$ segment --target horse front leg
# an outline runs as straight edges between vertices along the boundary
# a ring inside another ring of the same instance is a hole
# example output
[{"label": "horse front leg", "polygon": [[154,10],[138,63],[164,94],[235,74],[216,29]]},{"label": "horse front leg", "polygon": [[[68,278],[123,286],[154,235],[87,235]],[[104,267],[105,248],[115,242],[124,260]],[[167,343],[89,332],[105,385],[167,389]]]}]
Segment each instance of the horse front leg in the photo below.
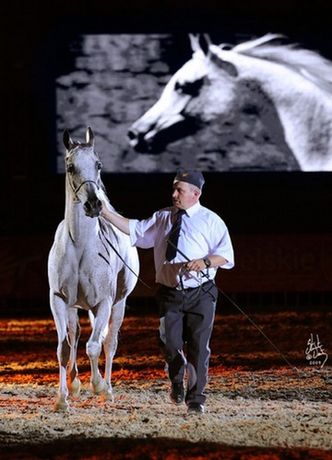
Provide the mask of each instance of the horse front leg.
[{"label": "horse front leg", "polygon": [[67,377],[67,367],[70,356],[70,345],[68,341],[67,331],[68,321],[68,309],[67,305],[61,297],[52,292],[50,294],[50,304],[57,332],[58,338],[57,355],[59,366],[59,386],[58,397],[54,407],[58,411],[63,411],[68,410],[69,405],[67,400],[68,396]]},{"label": "horse front leg", "polygon": [[93,311],[92,332],[86,346],[86,352],[89,358],[91,367],[91,377],[90,381],[92,389],[95,394],[102,394],[105,390],[105,382],[100,373],[98,364],[100,355],[101,354],[102,344],[105,334],[105,329],[107,329],[111,311],[111,304],[109,300],[103,300]]},{"label": "horse front leg", "polygon": [[81,384],[79,377],[78,379],[77,357],[77,353],[78,343],[80,335],[81,330],[79,322],[78,309],[74,307],[69,309],[68,318],[68,333],[70,345],[70,356],[68,368],[69,372],[69,389],[70,393],[74,396],[78,396],[80,392]]},{"label": "horse front leg", "polygon": [[112,306],[112,310],[111,317],[108,332],[105,339],[103,344],[105,357],[105,399],[113,401],[114,398],[111,381],[113,360],[117,349],[118,343],[118,334],[123,321],[125,311],[125,307],[126,299],[124,299]]}]

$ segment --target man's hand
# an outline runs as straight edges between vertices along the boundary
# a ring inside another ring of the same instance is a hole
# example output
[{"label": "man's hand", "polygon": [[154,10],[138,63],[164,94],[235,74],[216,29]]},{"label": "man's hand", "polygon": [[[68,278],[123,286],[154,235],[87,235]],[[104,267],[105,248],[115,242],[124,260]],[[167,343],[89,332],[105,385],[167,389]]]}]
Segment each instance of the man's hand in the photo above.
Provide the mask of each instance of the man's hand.
[{"label": "man's hand", "polygon": [[[201,259],[195,259],[191,261],[184,264],[184,269],[190,271],[194,271],[199,272],[204,270],[207,268],[207,264],[204,262],[204,258],[199,258]],[[209,255],[208,258],[211,263],[209,268],[215,268],[220,267],[227,263],[228,262],[224,257],[217,255]]]},{"label": "man's hand", "polygon": [[187,271],[194,271],[199,272],[205,269],[206,267],[205,263],[203,259],[196,259],[189,262],[187,262],[185,266]]},{"label": "man's hand", "polygon": [[109,218],[109,213],[106,206],[104,202],[102,200],[102,208],[100,212],[100,215],[106,219]]},{"label": "man's hand", "polygon": [[102,204],[102,208],[100,214],[100,215],[112,224],[114,225],[124,233],[128,235],[130,234],[129,225],[129,220],[126,218],[108,209],[107,208],[104,202]]}]

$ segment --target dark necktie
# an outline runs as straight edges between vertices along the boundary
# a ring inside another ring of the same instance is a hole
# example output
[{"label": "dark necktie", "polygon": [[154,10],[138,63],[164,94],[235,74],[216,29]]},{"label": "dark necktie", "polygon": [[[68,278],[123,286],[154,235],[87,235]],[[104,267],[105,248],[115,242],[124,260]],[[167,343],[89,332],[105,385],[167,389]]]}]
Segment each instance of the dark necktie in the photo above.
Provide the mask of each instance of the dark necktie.
[{"label": "dark necktie", "polygon": [[177,246],[181,227],[182,217],[186,210],[180,209],[176,212],[175,219],[169,235],[167,247],[166,252],[166,261],[170,261],[175,258],[177,250]]}]

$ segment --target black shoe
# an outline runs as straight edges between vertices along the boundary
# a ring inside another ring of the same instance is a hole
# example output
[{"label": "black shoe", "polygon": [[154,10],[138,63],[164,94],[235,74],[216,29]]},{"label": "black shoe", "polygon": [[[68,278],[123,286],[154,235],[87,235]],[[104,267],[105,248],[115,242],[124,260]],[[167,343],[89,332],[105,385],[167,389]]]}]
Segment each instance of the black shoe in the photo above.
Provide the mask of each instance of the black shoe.
[{"label": "black shoe", "polygon": [[192,403],[188,403],[188,414],[204,414],[204,405],[196,402],[190,402]]},{"label": "black shoe", "polygon": [[171,401],[176,404],[181,404],[184,400],[184,388],[182,383],[172,383],[170,397]]}]

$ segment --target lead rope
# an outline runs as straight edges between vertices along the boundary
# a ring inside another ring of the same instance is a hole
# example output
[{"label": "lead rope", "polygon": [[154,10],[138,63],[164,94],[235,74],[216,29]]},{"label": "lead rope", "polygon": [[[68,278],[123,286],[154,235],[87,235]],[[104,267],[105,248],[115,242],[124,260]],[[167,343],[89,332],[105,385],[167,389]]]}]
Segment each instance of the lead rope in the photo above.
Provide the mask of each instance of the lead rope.
[{"label": "lead rope", "polygon": [[[238,309],[259,332],[278,353],[284,361],[290,368],[295,370],[300,375],[300,371],[293,365],[290,362],[276,345],[272,341],[267,335],[249,315],[229,296],[223,291],[215,284],[219,292],[237,309]],[[152,290],[152,287],[145,283],[124,260],[118,251],[105,235],[104,233],[103,226],[101,226],[103,236],[106,241],[123,263],[137,278],[144,286],[151,290]],[[177,247],[168,239],[168,243],[169,243],[175,248],[177,252],[189,262],[191,260]],[[201,275],[210,280],[209,275],[203,272],[205,271],[200,271]],[[109,264],[106,258],[100,253],[97,254],[101,257]],[[205,291],[203,292],[209,293],[209,291],[204,290],[202,284],[201,288]]]},{"label": "lead rope", "polygon": [[[105,235],[103,225],[100,226],[101,230],[101,232],[100,234],[99,232],[99,237],[107,253],[109,254],[109,252],[105,246],[105,245],[101,239],[101,233],[102,233],[103,236],[107,243],[112,249],[122,262],[135,276],[144,286],[151,290],[153,288],[150,286],[142,280],[136,272],[128,265],[119,252],[111,242]],[[104,261],[110,265],[109,261],[100,253],[97,254],[104,260]]]},{"label": "lead rope", "polygon": [[[239,305],[229,296],[223,291],[215,284],[218,290],[228,301],[240,311],[249,321],[261,334],[279,354],[284,361],[289,367],[293,369],[299,374],[301,372],[294,366],[290,362],[281,351],[264,332],[258,325]],[[189,262],[190,260],[179,248],[176,248],[177,252]],[[203,272],[205,271],[198,272],[210,281],[209,275]],[[168,240],[168,241],[172,246],[174,244]],[[210,292],[205,290],[204,292]],[[202,284],[201,288],[204,286]]]}]

